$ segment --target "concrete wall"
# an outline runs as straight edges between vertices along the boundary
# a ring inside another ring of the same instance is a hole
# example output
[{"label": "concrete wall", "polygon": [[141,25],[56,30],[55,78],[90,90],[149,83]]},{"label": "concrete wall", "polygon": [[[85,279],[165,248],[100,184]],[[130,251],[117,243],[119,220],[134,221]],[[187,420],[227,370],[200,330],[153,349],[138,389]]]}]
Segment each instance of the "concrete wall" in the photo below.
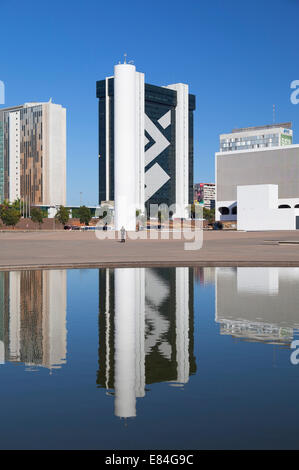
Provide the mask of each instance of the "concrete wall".
[{"label": "concrete wall", "polygon": [[275,230],[296,230],[296,217],[299,216],[299,209],[278,209],[278,185],[251,185],[247,186],[238,186],[237,192],[238,219],[237,224],[238,230],[252,231]]},{"label": "concrete wall", "polygon": [[44,184],[43,205],[66,205],[66,109],[59,105],[52,103],[43,103],[44,129],[43,141],[44,159],[44,171],[43,178]]},{"label": "concrete wall", "polygon": [[180,83],[177,84],[169,85],[165,88],[174,89],[177,93],[176,122],[176,213],[173,217],[182,218],[189,217],[185,210],[189,202],[189,113],[189,90],[188,85]]},{"label": "concrete wall", "polygon": [[283,204],[288,200],[292,208],[299,203],[299,180],[297,176],[299,173],[299,145],[290,145],[288,146],[254,150],[227,152],[219,152],[215,154],[216,196],[216,220],[236,220],[236,217],[230,214],[229,216],[221,216],[219,212],[219,207],[229,207],[236,203],[237,199],[237,186],[249,185],[272,184],[278,185],[278,205]]}]

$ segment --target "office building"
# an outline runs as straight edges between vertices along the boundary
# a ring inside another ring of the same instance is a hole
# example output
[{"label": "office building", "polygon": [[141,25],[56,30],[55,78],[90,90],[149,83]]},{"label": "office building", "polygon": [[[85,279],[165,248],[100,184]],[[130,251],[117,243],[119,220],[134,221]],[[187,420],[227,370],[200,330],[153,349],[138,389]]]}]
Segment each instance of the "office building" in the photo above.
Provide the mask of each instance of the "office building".
[{"label": "office building", "polygon": [[[161,87],[145,83],[145,75],[136,71],[135,65],[124,63],[115,66],[114,76],[97,82],[97,97],[99,101],[99,202],[115,201],[115,209],[116,223],[128,227],[127,217],[134,218],[136,209],[149,208],[151,204],[159,204],[176,205],[174,216],[185,216],[185,207],[193,202],[193,112],[195,108],[195,97],[189,94],[188,85],[180,83]],[[129,206],[133,206],[130,215],[126,214]],[[130,227],[134,228],[134,220]]]},{"label": "office building", "polygon": [[216,195],[215,183],[196,183],[194,186],[194,202],[200,204],[204,207],[208,209],[212,209],[215,208],[215,193]]},{"label": "office building", "polygon": [[287,123],[275,124],[270,125],[235,129],[231,133],[220,135],[220,152],[265,148],[289,145],[292,145],[293,139],[292,123],[288,122]]},{"label": "office building", "polygon": [[61,106],[51,102],[45,103],[28,103],[14,107],[0,109],[0,201],[7,200],[12,202],[18,199],[24,200],[29,205],[46,205],[50,206],[66,204],[66,109]]}]

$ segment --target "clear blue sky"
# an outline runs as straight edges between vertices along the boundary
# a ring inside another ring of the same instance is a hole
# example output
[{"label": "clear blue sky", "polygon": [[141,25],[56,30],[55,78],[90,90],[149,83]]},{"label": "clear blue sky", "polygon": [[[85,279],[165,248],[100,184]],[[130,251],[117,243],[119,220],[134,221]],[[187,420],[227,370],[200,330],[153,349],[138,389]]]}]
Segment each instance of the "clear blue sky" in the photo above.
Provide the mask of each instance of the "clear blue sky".
[{"label": "clear blue sky", "polygon": [[1,40],[0,80],[6,83],[6,105],[14,105],[29,101],[48,101],[50,97],[67,108],[68,145],[67,150],[68,171],[67,186],[68,204],[79,204],[81,190],[84,204],[98,203],[98,161],[97,100],[95,94],[95,81],[113,73],[113,67],[127,51],[129,61],[134,60],[138,70],[146,74],[146,82],[161,85],[178,82],[188,83],[197,100],[195,119],[195,181],[214,182],[214,152],[218,150],[220,133],[239,127],[272,123],[272,105],[276,105],[276,121],[292,121],[295,135],[294,143],[298,143],[299,123],[299,107],[290,103],[290,82],[299,78],[299,0],[212,0],[208,1],[196,0],[116,0],[112,1],[92,0],[26,0],[0,0]]}]

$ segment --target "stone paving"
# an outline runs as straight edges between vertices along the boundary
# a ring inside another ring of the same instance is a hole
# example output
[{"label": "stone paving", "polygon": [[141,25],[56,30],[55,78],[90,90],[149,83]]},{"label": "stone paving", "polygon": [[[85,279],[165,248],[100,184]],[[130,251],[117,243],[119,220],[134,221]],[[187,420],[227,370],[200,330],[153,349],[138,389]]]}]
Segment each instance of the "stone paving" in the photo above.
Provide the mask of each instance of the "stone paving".
[{"label": "stone paving", "polygon": [[279,244],[279,241],[299,241],[299,233],[295,231],[291,232],[247,232],[225,231],[203,231],[203,248],[195,251],[184,251],[184,241],[178,240],[127,240],[125,244],[115,240],[98,240],[93,232],[60,231],[20,232],[0,232],[0,269],[21,269],[58,267],[72,268],[109,266],[113,267],[130,266],[242,266],[299,266],[299,244]]}]

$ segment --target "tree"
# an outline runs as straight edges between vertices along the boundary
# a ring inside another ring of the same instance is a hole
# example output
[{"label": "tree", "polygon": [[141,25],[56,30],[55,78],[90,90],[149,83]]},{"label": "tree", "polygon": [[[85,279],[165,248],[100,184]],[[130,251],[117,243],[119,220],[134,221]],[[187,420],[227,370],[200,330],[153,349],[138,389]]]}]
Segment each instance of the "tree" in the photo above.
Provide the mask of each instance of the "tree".
[{"label": "tree", "polygon": [[92,217],[91,216],[91,212],[89,208],[85,206],[81,206],[79,209],[78,213],[79,215],[80,223],[84,223],[85,225],[89,225],[89,223]]},{"label": "tree", "polygon": [[203,216],[208,222],[209,223],[214,223],[215,219],[215,209],[211,209],[203,208]]},{"label": "tree", "polygon": [[43,223],[43,214],[41,210],[42,209],[36,208],[32,208],[31,211],[31,217],[32,221],[39,224],[39,228],[41,228],[41,224]]},{"label": "tree", "polygon": [[0,207],[0,217],[3,223],[7,226],[15,226],[18,222],[21,216],[20,211],[13,206],[13,205],[6,201],[4,201],[2,205]]},{"label": "tree", "polygon": [[65,207],[61,205],[58,210],[55,216],[55,220],[56,218],[60,223],[64,225],[68,222],[69,218],[70,210]]}]

